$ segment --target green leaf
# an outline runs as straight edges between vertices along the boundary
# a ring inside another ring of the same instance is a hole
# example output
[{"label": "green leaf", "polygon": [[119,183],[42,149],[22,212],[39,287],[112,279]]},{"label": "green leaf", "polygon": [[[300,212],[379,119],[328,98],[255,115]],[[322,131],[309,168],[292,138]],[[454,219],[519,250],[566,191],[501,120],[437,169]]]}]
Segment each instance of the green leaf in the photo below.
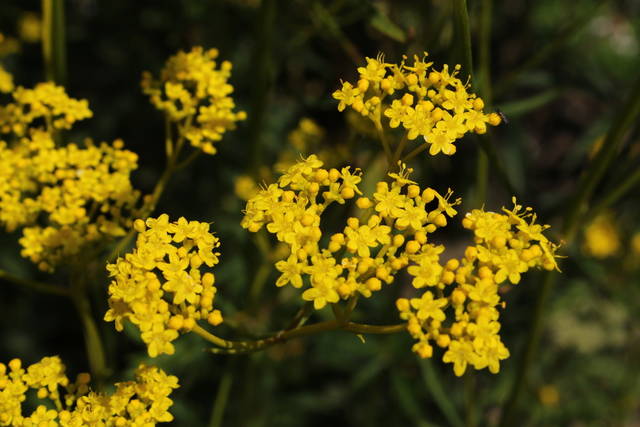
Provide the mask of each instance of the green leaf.
[{"label": "green leaf", "polygon": [[378,6],[375,13],[371,18],[369,22],[371,26],[380,32],[388,37],[401,43],[406,43],[406,35],[405,31],[393,22],[390,19]]}]

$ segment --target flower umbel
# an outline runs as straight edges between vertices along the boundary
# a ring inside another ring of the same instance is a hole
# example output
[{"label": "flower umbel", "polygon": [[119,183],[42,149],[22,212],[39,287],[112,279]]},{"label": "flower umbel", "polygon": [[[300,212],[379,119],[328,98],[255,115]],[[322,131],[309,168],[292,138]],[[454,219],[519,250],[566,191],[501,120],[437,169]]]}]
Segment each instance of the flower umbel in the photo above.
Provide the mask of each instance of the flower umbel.
[{"label": "flower umbel", "polygon": [[406,137],[411,141],[420,136],[429,144],[429,154],[435,155],[441,152],[449,156],[456,152],[455,142],[469,132],[480,134],[486,133],[487,125],[498,125],[502,121],[497,113],[484,114],[484,101],[469,91],[469,83],[462,82],[457,76],[461,66],[456,66],[451,73],[446,64],[438,71],[432,67],[433,63],[426,61],[427,53],[421,58],[414,56],[412,65],[408,65],[406,56],[400,64],[386,63],[381,55],[376,59],[366,58],[367,66],[358,68],[360,78],[355,86],[348,82],[342,82],[342,87],[333,93],[333,97],[339,101],[338,110],[342,111],[348,106],[365,117],[380,125],[384,116],[387,120],[390,128],[402,127],[406,132]]},{"label": "flower umbel", "polygon": [[212,308],[217,289],[214,285],[215,277],[212,272],[201,272],[204,267],[212,267],[218,263],[219,240],[209,232],[209,224],[181,219],[170,223],[168,215],[164,214],[156,218],[135,221],[134,228],[139,232],[135,250],[106,267],[113,279],[109,287],[109,309],[105,315],[105,321],[114,321],[117,331],[123,330],[123,320],[129,320],[140,329],[142,340],[146,343],[149,355],[155,357],[160,354],[174,354],[173,342],[181,332],[189,332],[198,320],[203,319],[214,326],[222,323],[221,312]]},{"label": "flower umbel", "polygon": [[[90,375],[85,373],[79,374],[75,382],[70,382],[65,373],[65,367],[58,356],[44,358],[39,362],[24,368],[20,359],[13,359],[6,365],[0,362],[0,426],[28,427],[33,426],[56,426],[107,425],[111,426],[138,425],[152,426],[160,422],[170,422],[174,418],[168,410],[174,402],[168,397],[174,388],[178,388],[178,379],[174,376],[168,375],[158,368],[141,364],[135,372],[136,380],[115,384],[115,391],[110,394],[97,393],[89,390]],[[36,391],[38,406],[30,414],[25,412],[22,406],[30,389]]]},{"label": "flower umbel", "polygon": [[155,107],[165,112],[169,120],[177,125],[178,131],[186,137],[193,146],[208,154],[216,154],[215,142],[220,140],[226,131],[235,129],[236,122],[247,118],[244,111],[235,112],[235,104],[231,95],[234,87],[227,82],[231,74],[232,64],[228,61],[217,64],[218,49],[205,50],[201,47],[195,47],[189,52],[179,52],[168,60],[160,75],[160,79],[155,79],[150,73],[144,72],[141,86]]}]

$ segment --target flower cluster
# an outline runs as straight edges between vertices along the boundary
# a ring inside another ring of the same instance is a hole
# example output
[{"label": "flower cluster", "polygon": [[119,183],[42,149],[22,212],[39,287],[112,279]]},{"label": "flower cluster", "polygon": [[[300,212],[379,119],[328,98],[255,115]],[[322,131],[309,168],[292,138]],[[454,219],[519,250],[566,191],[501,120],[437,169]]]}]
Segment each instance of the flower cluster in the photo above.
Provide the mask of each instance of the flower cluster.
[{"label": "flower cluster", "polygon": [[[301,298],[313,302],[316,309],[321,309],[327,304],[358,295],[369,297],[385,283],[392,283],[396,274],[408,264],[410,259],[422,254],[421,249],[426,243],[428,234],[447,224],[446,217],[456,214],[454,207],[460,200],[450,201],[451,191],[444,196],[430,188],[422,190],[407,176],[412,172],[402,165],[399,173],[388,174],[392,179],[391,185],[384,181],[378,183],[372,200],[362,195],[357,185],[361,180],[361,171],[348,168],[325,170],[314,154],[290,168],[276,183],[270,185],[248,201],[242,226],[254,232],[259,230],[263,225],[281,241],[289,246],[288,258],[275,264],[281,274],[276,283],[277,286],[291,285],[297,288],[306,287]],[[349,218],[342,231],[329,235],[327,247],[321,247],[320,243],[323,233],[320,227],[321,215],[332,202],[344,203],[358,195],[356,206],[360,211],[359,215]],[[443,248],[433,245],[426,245],[423,254],[437,257]]]},{"label": "flower cluster", "polygon": [[91,117],[92,113],[88,106],[87,100],[79,100],[69,97],[63,88],[50,82],[38,83],[32,90],[21,87],[16,88],[12,94],[15,102],[0,108],[0,130],[3,134],[12,132],[19,136],[25,135],[28,129],[41,123],[45,124],[48,131],[52,131],[56,129],[69,129],[77,121]]},{"label": "flower cluster", "polygon": [[123,141],[117,140],[112,144],[102,143],[96,146],[90,141],[85,141],[84,148],[72,143],[60,148],[56,147],[49,132],[33,129],[29,137],[22,137],[13,147],[0,140],[0,223],[10,231],[23,226],[23,236],[20,240],[23,256],[32,260],[40,269],[50,271],[59,263],[78,253],[85,244],[124,235],[131,224],[129,216],[134,210],[140,194],[132,189],[130,174],[137,166],[137,155],[123,148]]},{"label": "flower cluster", "polygon": [[[498,373],[500,360],[509,357],[509,352],[500,339],[499,307],[504,307],[498,291],[500,285],[506,282],[517,284],[521,279],[521,274],[532,268],[557,269],[555,254],[557,247],[542,234],[548,226],[536,225],[536,217],[529,208],[524,209],[514,201],[514,209],[503,209],[504,214],[474,210],[466,215],[462,222],[464,227],[474,231],[476,245],[467,247],[463,259],[450,259],[442,267],[434,257],[425,269],[423,260],[413,258],[416,265],[408,268],[408,272],[413,278],[412,285],[417,288],[428,287],[421,297],[409,299],[401,298],[396,303],[402,319],[407,321],[407,330],[418,341],[412,349],[423,358],[431,357],[433,351],[430,340],[446,350],[443,357],[444,362],[454,364],[454,374],[461,377],[469,364],[478,369],[488,368],[493,373]],[[445,311],[448,307],[452,309],[454,319],[447,321]]]},{"label": "flower cluster", "polygon": [[215,252],[219,245],[219,240],[209,232],[209,224],[180,218],[177,222],[169,222],[169,216],[164,214],[156,218],[149,218],[145,221],[139,219],[134,222],[134,228],[139,232],[135,250],[107,266],[110,275],[113,279],[109,287],[109,309],[105,315],[105,321],[114,321],[117,331],[123,330],[123,321],[128,320],[140,328],[142,340],[146,343],[149,356],[154,357],[160,354],[174,354],[173,342],[179,335],[179,331],[188,332],[195,326],[197,320],[206,319],[208,323],[215,326],[223,322],[220,310],[213,310],[213,303],[217,289],[214,285],[215,277],[212,272],[201,272],[203,264],[210,268],[218,263],[219,253]]},{"label": "flower cluster", "polygon": [[[85,373],[79,374],[75,382],[71,383],[65,373],[65,367],[58,356],[45,357],[40,361],[24,369],[19,359],[13,359],[7,365],[0,363],[0,426],[28,427],[33,426],[57,426],[106,425],[110,426],[139,425],[152,426],[159,422],[170,422],[174,418],[168,411],[173,403],[169,396],[174,388],[178,387],[177,377],[168,375],[158,368],[140,365],[136,372],[136,381],[116,383],[114,392],[110,394],[91,392],[89,386],[90,376]],[[27,397],[28,390],[36,390],[39,405],[29,414],[25,413],[22,406]]]},{"label": "flower cluster", "polygon": [[407,132],[408,139],[413,140],[420,136],[430,145],[429,152],[433,156],[440,152],[451,156],[456,150],[454,142],[469,132],[481,134],[486,132],[487,124],[498,125],[501,120],[497,113],[485,114],[483,101],[473,93],[468,92],[469,85],[461,81],[457,76],[461,66],[456,66],[451,73],[446,64],[439,72],[432,68],[433,62],[426,62],[426,52],[422,60],[415,55],[413,65],[407,65],[404,59],[399,65],[386,63],[381,55],[376,59],[366,58],[367,66],[358,68],[359,79],[355,86],[348,82],[342,82],[342,87],[333,93],[333,97],[339,101],[338,110],[342,111],[348,106],[374,122],[380,128],[383,116],[387,118],[391,128],[403,127]]},{"label": "flower cluster", "polygon": [[[444,362],[453,362],[456,375],[461,375],[469,362],[478,369],[488,367],[494,374],[499,368],[499,361],[510,355],[500,340],[497,307],[501,305],[497,286],[507,280],[514,284],[519,282],[521,274],[533,267],[555,269],[555,247],[542,233],[548,227],[535,224],[535,215],[518,205],[503,214],[474,210],[465,217],[462,225],[474,230],[476,245],[468,247],[463,260],[451,259],[443,263],[440,258],[446,247],[431,242],[431,234],[448,223],[448,219],[456,215],[460,199],[452,200],[452,190],[443,195],[431,188],[421,188],[408,177],[412,171],[401,163],[399,173],[390,173],[391,182],[379,181],[371,198],[364,196],[357,186],[361,180],[361,172],[348,167],[328,170],[322,168],[322,162],[312,155],[293,166],[274,184],[269,185],[248,201],[242,226],[254,233],[266,225],[266,229],[289,248],[288,255],[275,265],[280,274],[275,285],[305,288],[301,298],[313,302],[316,309],[359,295],[369,297],[385,284],[392,284],[400,271],[407,271],[414,289],[426,289],[420,298],[398,299],[397,306],[410,334],[418,341],[412,349],[422,357],[432,357],[431,339],[446,350]],[[322,239],[321,215],[332,202],[343,203],[356,197],[357,214],[348,219],[345,228]],[[444,313],[450,306],[454,319]]]},{"label": "flower cluster", "polygon": [[177,123],[179,130],[193,145],[208,154],[216,154],[215,142],[220,140],[226,131],[235,129],[235,123],[246,118],[245,111],[234,112],[235,104],[230,95],[233,91],[233,86],[227,82],[231,74],[232,64],[224,60],[219,67],[215,60],[218,56],[218,49],[210,49],[205,51],[200,47],[195,47],[189,52],[179,52],[168,60],[158,80],[147,72],[143,74],[142,87],[155,107],[165,112],[170,121]]}]

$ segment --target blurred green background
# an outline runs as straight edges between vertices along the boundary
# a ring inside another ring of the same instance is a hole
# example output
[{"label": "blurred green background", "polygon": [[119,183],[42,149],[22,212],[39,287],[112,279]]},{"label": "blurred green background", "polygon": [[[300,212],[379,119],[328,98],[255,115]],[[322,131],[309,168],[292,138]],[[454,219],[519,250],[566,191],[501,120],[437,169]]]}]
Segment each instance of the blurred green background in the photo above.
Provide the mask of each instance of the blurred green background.
[{"label": "blurred green background", "polygon": [[[348,142],[350,162],[358,167],[364,153],[382,151],[368,135],[351,130],[331,96],[341,79],[352,81],[365,58],[383,52],[390,63],[427,51],[436,64],[460,62],[450,1],[369,1],[237,0],[128,1],[67,0],[66,7],[68,94],[88,99],[95,118],[81,122],[65,135],[66,140],[123,138],[127,147],[140,155],[140,167],[133,177],[136,187],[149,193],[164,167],[163,120],[138,87],[143,70],[158,73],[167,57],[190,46],[218,47],[221,58],[233,62],[234,99],[250,118],[224,137],[216,157],[203,156],[173,178],[156,211],[211,222],[222,242],[217,303],[228,320],[251,335],[280,329],[300,306],[298,291],[268,285],[256,300],[247,296],[259,260],[252,237],[239,226],[244,202],[233,193],[236,177],[273,165],[302,117],[311,117],[325,130],[324,144],[337,147]],[[418,425],[489,425],[500,419],[501,407],[509,397],[543,275],[533,271],[504,296],[508,305],[501,318],[503,340],[512,352],[498,376],[479,371],[469,380],[455,379],[451,367],[441,363],[438,349],[432,361],[419,361],[412,353],[409,335],[367,336],[365,342],[347,333],[334,332],[291,342],[248,356],[215,356],[202,351],[207,345],[196,336],[185,336],[176,343],[176,354],[152,360],[180,379],[181,388],[173,393],[175,425],[207,425],[222,413],[224,426]],[[493,104],[510,120],[492,132],[492,143],[520,202],[535,208],[543,222],[559,232],[566,206],[637,77],[640,66],[640,3],[636,1],[468,1],[475,69],[483,70],[477,58],[489,58],[490,76],[476,73],[475,85],[487,78],[492,82]],[[542,341],[520,403],[516,425],[634,425],[640,423],[640,330],[636,314],[640,306],[640,191],[634,187],[561,253],[568,257],[545,308]],[[80,325],[69,301],[27,291],[2,282],[0,302],[0,361],[18,357],[31,364],[46,355],[59,354],[72,374],[88,370]],[[0,12],[0,33],[20,41],[20,51],[2,60],[19,85],[29,87],[44,79],[41,45],[33,36],[41,10],[39,1],[4,0]],[[439,189],[453,188],[472,209],[478,142],[467,136],[454,156],[414,160],[419,183]],[[151,362],[134,329],[118,335],[111,324],[100,323],[115,381],[128,379],[139,361]],[[631,128],[613,163],[594,192],[594,206],[640,167],[640,128]],[[393,299],[408,289],[408,281],[400,280],[379,297],[362,303],[354,318],[373,323],[397,323]],[[50,277],[38,272],[18,254],[17,233],[0,235],[0,267],[21,276],[62,283],[65,275]],[[510,203],[511,195],[491,165],[486,208],[495,210]],[[106,308],[106,272],[95,276],[95,318],[100,319]],[[448,246],[462,246],[470,236],[455,232],[440,236]],[[326,309],[315,316],[317,320],[330,317]],[[220,335],[233,338],[223,324]]]}]

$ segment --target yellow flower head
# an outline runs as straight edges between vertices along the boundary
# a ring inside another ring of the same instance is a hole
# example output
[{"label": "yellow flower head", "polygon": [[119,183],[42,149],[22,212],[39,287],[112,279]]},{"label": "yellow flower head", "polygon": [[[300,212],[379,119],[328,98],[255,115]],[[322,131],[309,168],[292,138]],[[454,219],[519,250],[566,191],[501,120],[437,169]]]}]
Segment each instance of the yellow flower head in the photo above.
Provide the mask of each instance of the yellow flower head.
[{"label": "yellow flower head", "polygon": [[226,60],[219,64],[215,61],[218,55],[217,49],[204,50],[200,47],[195,47],[189,52],[179,52],[168,60],[158,80],[146,71],[142,79],[142,87],[155,107],[165,112],[170,120],[178,125],[178,128],[193,146],[208,154],[216,154],[215,142],[220,140],[226,131],[235,129],[236,122],[247,118],[244,111],[234,112],[235,104],[232,96],[233,86],[227,82],[231,74],[232,64]]},{"label": "yellow flower head", "polygon": [[429,154],[435,155],[441,152],[450,156],[456,152],[455,142],[469,132],[481,134],[485,133],[488,125],[498,125],[501,120],[497,113],[485,114],[483,101],[473,93],[468,92],[469,84],[461,81],[457,76],[461,67],[456,66],[452,73],[446,65],[439,71],[432,67],[433,62],[426,62],[426,52],[422,59],[414,55],[412,66],[406,63],[406,58],[399,64],[386,63],[381,55],[377,59],[367,58],[367,66],[358,68],[360,78],[355,85],[348,82],[342,82],[342,87],[333,93],[333,97],[339,101],[338,110],[343,111],[347,106],[376,123],[381,123],[383,116],[388,120],[389,127],[396,128],[401,126],[407,132],[406,136],[412,141],[420,136],[430,145]]},{"label": "yellow flower head", "polygon": [[181,219],[170,223],[168,215],[164,214],[156,218],[150,218],[145,221],[139,219],[134,222],[135,229],[139,232],[135,250],[106,267],[113,279],[109,287],[109,309],[105,315],[105,321],[115,321],[116,330],[122,331],[124,319],[138,326],[151,358],[163,353],[174,354],[173,342],[179,335],[179,331],[188,332],[194,327],[196,321],[203,319],[215,326],[222,322],[220,311],[212,309],[216,291],[214,273],[201,271],[205,266],[210,268],[217,264],[219,254],[216,250],[220,244],[218,239],[209,232],[209,224]]},{"label": "yellow flower head", "polygon": [[[178,387],[178,379],[174,376],[168,375],[157,367],[139,365],[135,374],[136,380],[115,384],[115,391],[110,394],[91,392],[89,385],[90,375],[83,373],[78,375],[74,383],[70,382],[65,373],[65,367],[58,356],[44,357],[41,361],[24,368],[20,359],[13,359],[6,365],[0,362],[0,425],[25,426],[135,425],[147,425],[152,426],[160,422],[170,422],[174,418],[168,410],[172,405],[172,400],[168,397],[174,389]],[[22,406],[30,390],[34,390],[38,405],[34,411],[28,412]]]},{"label": "yellow flower head", "polygon": [[[443,265],[439,263],[439,255],[445,248],[433,246],[418,257],[414,256],[407,272],[414,277],[412,283],[415,288],[427,287],[421,298],[399,299],[396,304],[401,318],[407,322],[407,330],[417,342],[413,350],[422,357],[432,357],[431,343],[435,342],[438,346],[446,349],[442,359],[446,363],[452,363],[455,375],[461,376],[470,364],[476,369],[488,368],[491,373],[499,373],[500,361],[510,356],[500,337],[499,308],[503,306],[498,291],[500,284],[508,280],[512,284],[520,283],[522,274],[532,268],[557,269],[555,260],[557,247],[542,234],[547,227],[536,224],[536,217],[530,210],[514,203],[514,208],[499,213],[474,210],[466,215],[462,222],[464,227],[473,231],[475,245],[467,247],[463,259],[451,259]],[[427,197],[439,199],[440,208],[446,212],[448,203],[447,198],[432,194]]]},{"label": "yellow flower head", "polygon": [[70,98],[63,87],[50,82],[38,83],[33,89],[18,87],[13,93],[14,102],[0,108],[0,130],[3,134],[12,132],[20,136],[25,135],[29,127],[40,127],[44,125],[49,132],[58,129],[69,129],[77,121],[92,117],[92,113],[88,106],[88,101]]},{"label": "yellow flower head", "polygon": [[[367,297],[382,289],[383,284],[393,283],[396,274],[410,265],[408,273],[415,276],[414,285],[419,287],[439,284],[442,270],[437,261],[444,247],[427,243],[427,236],[447,223],[446,216],[455,215],[454,205],[460,203],[459,199],[450,201],[450,192],[444,197],[431,188],[422,189],[408,178],[412,170],[401,164],[400,173],[390,173],[391,184],[385,181],[378,182],[374,195],[365,196],[360,189],[361,171],[348,166],[341,169],[325,169],[317,156],[311,155],[292,166],[279,178],[277,183],[269,185],[248,201],[242,226],[254,232],[265,226],[278,240],[288,246],[288,254],[274,265],[281,274],[276,282],[277,286],[291,285],[296,288],[304,288],[302,299],[313,302],[316,309],[321,309],[327,305],[359,295]],[[326,246],[320,243],[324,233],[320,226],[322,215],[332,203],[344,204],[355,199],[358,215],[348,219],[343,229],[329,236]]]},{"label": "yellow flower head", "polygon": [[137,166],[137,156],[132,152],[123,149],[123,142],[118,140],[111,144],[103,143],[96,145],[87,140],[83,147],[72,143],[60,148],[56,148],[50,134],[41,130],[32,130],[29,137],[23,137],[14,147],[0,141],[0,223],[10,231],[25,226],[20,243],[23,248],[21,253],[43,270],[52,271],[57,264],[78,254],[85,245],[124,235],[130,221],[129,216],[135,212],[139,193],[132,188],[130,174]]}]

